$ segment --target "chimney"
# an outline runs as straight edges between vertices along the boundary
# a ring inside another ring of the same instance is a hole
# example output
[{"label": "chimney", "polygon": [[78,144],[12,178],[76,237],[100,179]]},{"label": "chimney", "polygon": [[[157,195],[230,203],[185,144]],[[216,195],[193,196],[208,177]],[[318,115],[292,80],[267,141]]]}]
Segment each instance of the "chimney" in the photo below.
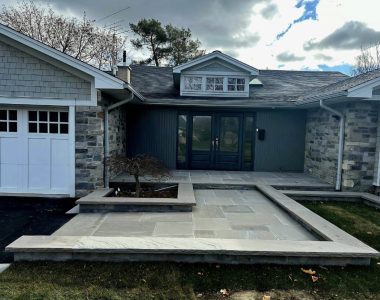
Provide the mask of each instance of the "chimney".
[{"label": "chimney", "polygon": [[123,65],[118,67],[117,73],[116,76],[117,77],[122,80],[130,84],[131,74],[131,69],[128,65],[127,67],[126,58],[126,52],[124,49],[123,54]]},{"label": "chimney", "polygon": [[126,66],[126,50],[124,50],[123,53],[123,66]]}]

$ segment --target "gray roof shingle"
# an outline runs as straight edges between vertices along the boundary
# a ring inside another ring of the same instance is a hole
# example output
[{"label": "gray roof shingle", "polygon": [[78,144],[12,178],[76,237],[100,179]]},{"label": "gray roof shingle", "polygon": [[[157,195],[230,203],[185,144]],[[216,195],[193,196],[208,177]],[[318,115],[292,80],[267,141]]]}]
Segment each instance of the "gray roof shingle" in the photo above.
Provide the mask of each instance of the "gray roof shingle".
[{"label": "gray roof shingle", "polygon": [[259,79],[263,84],[263,86],[251,86],[249,98],[185,97],[181,97],[178,89],[174,85],[172,67],[160,67],[140,65],[131,65],[131,85],[146,98],[147,103],[170,104],[192,104],[223,105],[235,105],[252,107],[269,106],[294,106],[298,98],[309,91],[347,79],[349,77],[339,72],[307,71],[260,70]]},{"label": "gray roof shingle", "polygon": [[300,104],[304,104],[309,103],[316,97],[326,97],[342,92],[346,92],[350,89],[354,87],[364,83],[380,77],[380,70],[375,70],[370,72],[347,78],[343,80],[312,90],[306,94],[300,96],[296,101]]}]

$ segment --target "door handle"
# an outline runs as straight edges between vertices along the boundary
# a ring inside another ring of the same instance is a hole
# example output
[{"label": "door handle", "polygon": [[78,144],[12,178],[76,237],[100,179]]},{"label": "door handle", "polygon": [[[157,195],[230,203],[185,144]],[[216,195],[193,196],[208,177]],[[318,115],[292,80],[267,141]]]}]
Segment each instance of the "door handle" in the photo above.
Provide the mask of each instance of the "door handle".
[{"label": "door handle", "polygon": [[214,142],[214,140],[212,140],[211,143],[212,145],[212,149],[210,150],[214,151],[215,149],[214,145],[215,147]]},{"label": "door handle", "polygon": [[215,138],[215,150],[218,150],[219,148],[219,138]]}]

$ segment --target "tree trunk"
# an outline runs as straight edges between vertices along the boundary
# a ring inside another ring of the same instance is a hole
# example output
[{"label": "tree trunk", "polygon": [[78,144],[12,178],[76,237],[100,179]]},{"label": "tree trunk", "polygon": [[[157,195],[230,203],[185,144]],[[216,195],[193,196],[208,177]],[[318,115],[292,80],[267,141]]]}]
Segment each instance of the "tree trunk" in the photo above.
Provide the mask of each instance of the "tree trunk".
[{"label": "tree trunk", "polygon": [[136,185],[135,190],[136,188],[136,197],[139,198],[141,193],[141,185],[139,180],[139,176],[138,175],[134,175]]}]

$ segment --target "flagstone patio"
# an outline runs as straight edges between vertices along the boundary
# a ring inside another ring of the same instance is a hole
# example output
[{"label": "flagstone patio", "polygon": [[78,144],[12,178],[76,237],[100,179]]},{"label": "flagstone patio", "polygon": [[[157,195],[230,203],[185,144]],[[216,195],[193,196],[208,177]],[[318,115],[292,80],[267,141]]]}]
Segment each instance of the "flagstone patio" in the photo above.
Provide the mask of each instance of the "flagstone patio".
[{"label": "flagstone patio", "polygon": [[195,190],[196,205],[191,212],[173,212],[111,213],[101,214],[97,213],[85,214],[79,214],[53,234],[57,236],[73,236],[140,237],[175,237],[198,238],[242,239],[259,240],[283,240],[306,241],[317,240],[317,238],[298,223],[280,208],[257,190],[206,190]]}]

